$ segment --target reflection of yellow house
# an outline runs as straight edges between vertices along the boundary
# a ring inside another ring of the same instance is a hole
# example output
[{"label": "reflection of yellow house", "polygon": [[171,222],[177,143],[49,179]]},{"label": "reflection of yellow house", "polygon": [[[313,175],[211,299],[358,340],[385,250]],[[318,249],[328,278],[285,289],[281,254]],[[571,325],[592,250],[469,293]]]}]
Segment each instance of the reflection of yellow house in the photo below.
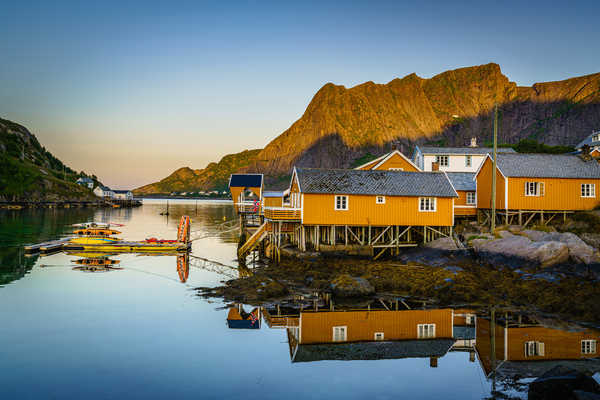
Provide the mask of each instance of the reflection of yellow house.
[{"label": "reflection of yellow house", "polygon": [[437,310],[373,311],[345,311],[301,312],[297,327],[288,327],[288,337],[292,362],[327,360],[376,359],[389,359],[422,357],[431,359],[431,366],[437,366],[437,358],[441,357],[449,351],[455,342],[453,335],[453,312],[450,308]]},{"label": "reflection of yellow house", "polygon": [[[483,369],[486,375],[490,374],[494,368],[494,363],[496,370],[504,371],[521,369],[523,375],[528,368],[534,374],[545,366],[544,362],[556,360],[579,360],[599,357],[597,342],[600,338],[600,332],[592,329],[564,330],[553,328],[548,328],[540,325],[497,322],[495,326],[495,338],[493,334],[490,321],[486,319],[478,318],[477,323],[477,336],[476,349]],[[495,357],[492,357],[492,349],[495,345]]]},{"label": "reflection of yellow house", "polygon": [[405,156],[398,150],[395,150],[391,152],[368,162],[355,168],[361,170],[388,170],[405,171],[418,172],[422,171],[410,159]]}]

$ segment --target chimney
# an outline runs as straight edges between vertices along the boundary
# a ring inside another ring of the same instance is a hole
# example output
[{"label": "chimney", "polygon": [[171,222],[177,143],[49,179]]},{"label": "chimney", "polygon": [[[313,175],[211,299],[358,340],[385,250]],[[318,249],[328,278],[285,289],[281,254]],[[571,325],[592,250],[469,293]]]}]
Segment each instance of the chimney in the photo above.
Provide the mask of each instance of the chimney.
[{"label": "chimney", "polygon": [[439,163],[437,162],[432,162],[431,166],[431,170],[434,171],[439,171]]},{"label": "chimney", "polygon": [[470,147],[477,147],[477,139],[476,137],[472,137],[471,140]]},{"label": "chimney", "polygon": [[437,368],[438,366],[438,358],[436,357],[430,357],[430,368]]}]

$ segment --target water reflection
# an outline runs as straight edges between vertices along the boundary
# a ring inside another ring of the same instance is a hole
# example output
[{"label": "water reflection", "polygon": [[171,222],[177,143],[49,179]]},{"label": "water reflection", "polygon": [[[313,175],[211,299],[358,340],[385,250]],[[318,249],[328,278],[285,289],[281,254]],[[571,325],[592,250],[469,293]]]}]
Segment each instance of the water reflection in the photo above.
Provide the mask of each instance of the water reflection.
[{"label": "water reflection", "polygon": [[103,253],[67,253],[71,255],[82,257],[71,261],[77,265],[72,268],[74,271],[91,272],[108,272],[124,269],[118,266],[120,260],[108,258],[114,254]]},{"label": "water reflection", "polygon": [[227,324],[228,328],[233,329],[260,329],[261,321],[261,308],[257,307],[253,308],[251,312],[246,312],[242,304],[237,304],[229,308],[227,319]]}]

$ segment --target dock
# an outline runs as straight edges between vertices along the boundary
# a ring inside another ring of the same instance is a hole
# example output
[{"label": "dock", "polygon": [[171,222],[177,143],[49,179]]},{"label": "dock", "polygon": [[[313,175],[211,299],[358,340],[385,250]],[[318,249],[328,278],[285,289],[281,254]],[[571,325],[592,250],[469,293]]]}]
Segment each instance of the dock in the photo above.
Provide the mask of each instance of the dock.
[{"label": "dock", "polygon": [[63,239],[55,240],[36,244],[24,246],[25,252],[29,253],[46,252],[53,251],[57,250],[61,248],[71,239],[69,238],[65,238]]}]

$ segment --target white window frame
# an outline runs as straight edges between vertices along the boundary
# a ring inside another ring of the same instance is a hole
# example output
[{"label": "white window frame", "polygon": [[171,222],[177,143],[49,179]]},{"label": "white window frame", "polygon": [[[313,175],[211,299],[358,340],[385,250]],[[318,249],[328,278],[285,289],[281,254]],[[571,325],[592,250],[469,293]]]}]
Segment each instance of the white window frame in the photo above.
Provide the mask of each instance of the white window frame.
[{"label": "white window frame", "polygon": [[384,196],[376,196],[376,204],[385,204],[386,202],[386,197]]},{"label": "white window frame", "polygon": [[466,155],[465,158],[465,167],[472,167],[472,156],[470,155]]},{"label": "white window frame", "polygon": [[[474,192],[467,192],[466,195],[466,204],[469,205],[475,205],[476,203],[476,193]],[[472,197],[471,200],[470,202],[470,197]]]},{"label": "white window frame", "polygon": [[527,341],[524,343],[525,347],[524,351],[526,357],[534,357],[541,356],[541,357],[545,356],[545,346],[544,342],[534,341]]},{"label": "white window frame", "polygon": [[[349,210],[349,196],[345,195],[336,195],[334,198],[334,209],[337,211],[345,211]],[[340,206],[340,207],[338,207],[338,199],[341,199]],[[341,207],[341,206],[344,206],[345,204],[345,208]]]},{"label": "white window frame", "polygon": [[449,165],[449,155],[436,155],[435,158],[435,160],[439,167],[448,167]]},{"label": "white window frame", "polygon": [[437,210],[437,199],[434,197],[419,197],[419,212],[436,212]]},{"label": "white window frame", "polygon": [[595,190],[595,184],[591,183],[582,183],[581,186],[581,190],[580,194],[582,198],[594,198],[596,197]]},{"label": "white window frame", "polygon": [[417,327],[417,338],[420,339],[428,339],[435,338],[436,336],[436,324],[418,324]]},{"label": "white window frame", "polygon": [[587,339],[585,340],[581,340],[581,354],[596,354],[597,342],[596,340],[591,339]]},{"label": "white window frame", "polygon": [[377,341],[383,341],[384,339],[384,332],[375,332],[374,335],[374,340]]},{"label": "white window frame", "polygon": [[[333,326],[332,329],[332,341],[335,342],[343,342],[347,341],[347,326]],[[343,335],[340,335],[340,330],[342,331]],[[337,335],[336,333],[337,330]]]},{"label": "white window frame", "polygon": [[387,169],[390,171],[404,171],[404,169],[399,167],[392,167]]},{"label": "white window frame", "polygon": [[526,181],[525,184],[525,196],[528,197],[541,197],[545,195],[545,186],[544,182],[530,181]]}]

